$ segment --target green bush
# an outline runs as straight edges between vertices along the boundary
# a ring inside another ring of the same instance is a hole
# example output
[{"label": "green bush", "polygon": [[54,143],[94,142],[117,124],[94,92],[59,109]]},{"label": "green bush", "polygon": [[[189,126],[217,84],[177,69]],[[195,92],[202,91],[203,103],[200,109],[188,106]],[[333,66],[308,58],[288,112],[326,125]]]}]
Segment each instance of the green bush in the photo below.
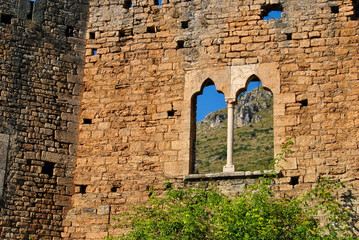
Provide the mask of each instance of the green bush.
[{"label": "green bush", "polygon": [[[232,199],[214,190],[194,189],[167,190],[162,197],[154,194],[146,205],[137,206],[129,213],[125,213],[117,218],[118,222],[117,228],[128,229],[127,233],[117,237],[110,237],[106,239],[161,239],[165,240],[192,239],[224,239],[228,240],[239,239],[253,239],[274,240],[283,239],[287,240],[296,239],[357,239],[350,231],[349,225],[352,210],[344,207],[337,202],[333,194],[343,185],[326,179],[321,179],[314,190],[308,192],[304,196],[295,198],[288,197],[284,198],[274,198],[270,185],[273,178],[262,178],[257,184],[251,185]],[[322,224],[319,224],[319,217]]]},{"label": "green bush", "polygon": [[[272,191],[272,184],[276,176],[272,175],[261,179],[231,198],[213,189],[209,190],[203,189],[171,189],[168,182],[166,186],[167,190],[163,196],[152,194],[149,200],[146,204],[134,207],[131,212],[124,213],[115,219],[119,222],[115,227],[128,232],[116,237],[107,237],[106,240],[123,239],[151,240],[155,239],[164,240],[199,240],[206,239],[231,240],[235,239],[252,240],[298,240],[309,239],[313,240],[320,239],[358,239],[353,232],[353,226],[356,221],[356,214],[345,199],[343,206],[338,200],[336,195],[339,190],[343,190],[344,185],[340,182],[324,178],[320,179],[314,189],[299,197],[275,197]],[[289,147],[294,144],[289,137],[282,147],[282,151],[278,154],[273,164],[277,164],[286,160],[284,155],[293,153]]]}]

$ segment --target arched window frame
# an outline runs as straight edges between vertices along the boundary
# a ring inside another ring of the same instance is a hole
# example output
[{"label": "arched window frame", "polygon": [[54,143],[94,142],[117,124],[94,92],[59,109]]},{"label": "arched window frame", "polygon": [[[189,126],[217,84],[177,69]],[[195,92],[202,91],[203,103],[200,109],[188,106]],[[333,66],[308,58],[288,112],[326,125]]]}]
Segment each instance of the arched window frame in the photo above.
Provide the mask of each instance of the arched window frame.
[{"label": "arched window frame", "polygon": [[[190,164],[189,162],[190,173],[194,173],[195,169],[196,153],[195,155],[196,147],[195,149],[196,137],[196,122],[197,102],[197,96],[202,95],[205,87],[213,85],[215,86],[217,85],[209,78],[207,78],[202,84],[200,91],[197,92],[192,95],[191,100],[191,116],[190,137]],[[223,94],[223,92],[219,90],[217,90],[217,86],[216,88],[217,92]]]},{"label": "arched window frame", "polygon": [[[196,110],[193,104],[193,98],[197,96],[203,89],[208,78],[211,79],[215,85],[217,90],[225,95],[226,102],[235,102],[239,93],[246,90],[250,81],[255,77],[259,78],[264,88],[271,91],[274,99],[273,102],[274,107],[273,111],[274,119],[274,143],[276,143],[275,139],[279,137],[276,130],[276,123],[277,115],[284,114],[284,105],[281,105],[278,101],[278,97],[280,93],[280,76],[278,63],[266,63],[262,64],[258,64],[235,66],[221,67],[197,70],[187,72],[185,82],[184,101],[187,106],[183,112],[185,117],[183,124],[187,130],[183,136],[188,142],[188,150],[183,154],[184,166],[183,170],[184,174],[192,174],[194,170],[194,155],[193,148],[195,140],[195,130],[196,118],[195,120]],[[275,144],[275,153],[280,147],[280,145]]]}]

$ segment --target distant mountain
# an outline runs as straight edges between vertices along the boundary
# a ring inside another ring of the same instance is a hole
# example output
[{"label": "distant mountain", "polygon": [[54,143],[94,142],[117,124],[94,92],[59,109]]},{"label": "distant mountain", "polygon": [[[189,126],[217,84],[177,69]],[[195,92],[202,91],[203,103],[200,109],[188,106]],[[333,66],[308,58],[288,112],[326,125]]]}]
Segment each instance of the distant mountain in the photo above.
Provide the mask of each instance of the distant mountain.
[{"label": "distant mountain", "polygon": [[263,87],[259,87],[251,91],[243,94],[240,98],[236,106],[235,111],[235,122],[237,127],[245,126],[251,123],[255,123],[260,121],[267,113],[272,113],[273,97],[272,93],[263,89]]},{"label": "distant mountain", "polygon": [[[234,144],[234,163],[236,167],[236,171],[251,171],[264,169],[268,169],[273,161],[273,96],[270,92],[263,89],[262,86],[240,96],[236,106],[234,115],[235,119]],[[196,146],[196,171],[199,173],[207,173],[222,172],[222,168],[226,164],[227,122],[227,109],[225,108],[214,112],[210,113],[201,121],[197,123]]]}]

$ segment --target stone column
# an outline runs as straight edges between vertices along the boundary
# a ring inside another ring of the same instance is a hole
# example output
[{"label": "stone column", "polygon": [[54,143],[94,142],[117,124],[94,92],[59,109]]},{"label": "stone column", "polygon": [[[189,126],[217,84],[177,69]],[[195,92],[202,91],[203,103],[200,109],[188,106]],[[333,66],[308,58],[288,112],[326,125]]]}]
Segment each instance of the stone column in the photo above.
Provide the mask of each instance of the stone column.
[{"label": "stone column", "polygon": [[235,172],[235,168],[233,164],[233,149],[234,129],[234,107],[236,103],[236,100],[234,99],[226,99],[227,106],[228,110],[228,115],[227,140],[227,163],[223,168],[223,172]]}]

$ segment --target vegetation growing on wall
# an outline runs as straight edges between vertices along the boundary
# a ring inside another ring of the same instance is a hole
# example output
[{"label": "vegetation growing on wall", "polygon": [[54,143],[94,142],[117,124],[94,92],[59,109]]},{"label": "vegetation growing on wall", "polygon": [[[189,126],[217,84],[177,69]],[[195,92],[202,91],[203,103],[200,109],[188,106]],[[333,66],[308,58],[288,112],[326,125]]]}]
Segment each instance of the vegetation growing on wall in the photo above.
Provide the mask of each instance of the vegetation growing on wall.
[{"label": "vegetation growing on wall", "polygon": [[[270,185],[273,179],[266,178],[250,186],[232,199],[214,190],[194,189],[168,190],[163,197],[153,195],[146,205],[135,207],[131,213],[126,213],[117,218],[119,224],[116,228],[128,229],[128,232],[118,237],[108,237],[107,240],[124,239],[223,239],[276,239],[356,239],[355,235],[350,232],[351,215],[352,209],[339,203],[333,193],[344,185],[340,183],[326,179],[321,179],[314,189],[308,192],[304,196],[297,198],[286,197],[282,198],[274,198]],[[325,221],[318,222],[319,217]]]},{"label": "vegetation growing on wall", "polygon": [[[214,189],[199,188],[172,189],[172,184],[166,183],[166,192],[161,196],[152,191],[149,201],[145,204],[134,207],[131,212],[126,212],[114,219],[118,224],[114,227],[121,229],[124,233],[117,237],[109,236],[105,240],[128,239],[208,239],[224,240],[237,239],[289,240],[294,239],[358,239],[353,230],[357,215],[345,193],[339,197],[339,192],[344,192],[345,188],[343,182],[323,177],[319,179],[317,184],[313,189],[298,197],[286,196],[279,197],[274,194],[273,187],[279,176],[274,173],[261,178],[255,183],[249,185],[235,196],[229,197]],[[294,144],[291,138],[287,138],[286,142],[282,144],[282,149],[274,160],[275,165],[286,160],[285,156],[294,152],[289,148]]]}]

